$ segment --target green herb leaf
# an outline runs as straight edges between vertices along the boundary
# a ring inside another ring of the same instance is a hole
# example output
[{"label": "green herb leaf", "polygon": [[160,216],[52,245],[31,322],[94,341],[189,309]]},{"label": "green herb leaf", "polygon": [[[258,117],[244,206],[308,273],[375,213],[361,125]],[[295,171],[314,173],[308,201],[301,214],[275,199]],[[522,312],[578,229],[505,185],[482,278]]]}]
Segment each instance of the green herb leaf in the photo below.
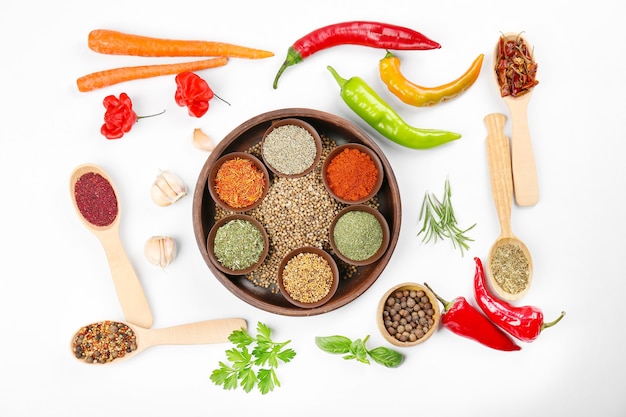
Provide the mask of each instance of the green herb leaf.
[{"label": "green herb leaf", "polygon": [[362,339],[352,340],[344,336],[336,336],[316,337],[315,342],[318,347],[324,351],[335,354],[335,353],[344,354],[342,359],[349,360],[356,360],[362,363],[370,364],[369,358],[382,365],[388,367],[398,367],[402,362],[404,357],[401,353],[385,347],[378,347],[371,350],[367,349],[366,344],[369,338],[369,335]]},{"label": "green herb leaf", "polygon": [[266,394],[269,392],[274,390],[275,386],[280,386],[280,384],[273,369],[274,368],[267,369],[263,368],[259,370],[257,375],[258,377],[258,385],[259,389],[262,394]]},{"label": "green herb leaf", "polygon": [[257,377],[254,371],[250,368],[246,368],[240,372],[237,376],[241,381],[241,385],[245,392],[250,392],[254,388],[258,381]]},{"label": "green herb leaf", "polygon": [[222,385],[226,390],[234,389],[238,386],[237,372],[235,369],[222,362],[219,362],[219,368],[213,371],[210,377],[211,381],[218,385]]},{"label": "green herb leaf", "polygon": [[287,363],[291,361],[296,355],[296,353],[293,349],[289,348],[290,349],[285,349],[277,353],[277,358],[281,360],[282,362]]},{"label": "green herb leaf", "polygon": [[380,346],[368,351],[369,356],[376,362],[386,367],[393,368],[398,367],[402,362],[404,358],[402,354],[394,350]]},{"label": "green herb leaf", "polygon": [[270,328],[266,325],[260,322],[258,322],[257,327],[257,339],[256,337],[257,343],[265,342],[272,343],[273,343],[271,339],[271,332]]},{"label": "green herb leaf", "polygon": [[362,339],[358,339],[353,341],[350,347],[350,351],[356,360],[363,363],[368,364],[370,363],[367,357],[367,350],[364,342]]},{"label": "green herb leaf", "polygon": [[236,330],[231,333],[228,339],[234,344],[239,347],[247,346],[253,343],[254,339],[247,331],[243,330]]},{"label": "green herb leaf", "polygon": [[432,240],[435,244],[439,240],[450,239],[455,249],[459,248],[463,257],[464,251],[469,249],[468,241],[474,241],[465,234],[477,224],[475,224],[466,229],[462,229],[458,227],[451,199],[452,194],[448,177],[444,186],[444,196],[441,202],[434,194],[427,193],[425,194],[420,212],[419,219],[422,223],[422,227],[418,233],[418,236],[424,234],[422,242],[427,243]]},{"label": "green herb leaf", "polygon": [[[230,364],[219,362],[219,367],[212,372],[210,378],[216,385],[220,385],[227,389],[236,389],[240,383],[244,392],[250,392],[256,385],[262,394],[266,394],[281,385],[275,371],[281,361],[285,363],[290,361],[296,356],[296,352],[292,349],[284,347],[291,341],[277,342],[272,341],[270,328],[264,324],[259,322],[257,326],[257,336],[253,337],[245,330],[237,330],[232,332],[228,339],[236,346],[225,352]],[[266,368],[257,368],[261,366],[266,366]]]},{"label": "green herb leaf", "polygon": [[348,337],[336,335],[334,336],[320,337],[316,337],[315,340],[316,345],[321,349],[326,352],[336,354],[341,354],[350,352],[350,347],[352,342]]}]

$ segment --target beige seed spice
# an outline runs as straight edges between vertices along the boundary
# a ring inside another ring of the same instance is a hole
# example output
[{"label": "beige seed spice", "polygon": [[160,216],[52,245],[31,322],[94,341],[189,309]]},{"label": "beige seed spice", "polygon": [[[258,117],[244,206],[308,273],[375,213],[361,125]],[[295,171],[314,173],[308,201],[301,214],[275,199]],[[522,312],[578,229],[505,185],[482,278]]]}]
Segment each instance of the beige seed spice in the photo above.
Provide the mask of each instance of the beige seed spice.
[{"label": "beige seed spice", "polygon": [[290,259],[285,266],[282,277],[285,289],[290,296],[295,300],[304,303],[313,303],[318,301],[325,297],[329,292],[331,288],[333,277],[332,269],[328,262],[318,254],[302,252]]},{"label": "beige seed spice", "polygon": [[[325,158],[338,144],[322,134],[322,153],[320,161],[309,174],[296,178],[273,177],[266,196],[259,206],[248,213],[260,221],[267,231],[269,240],[268,254],[264,262],[260,266],[245,277],[256,286],[269,289],[273,293],[280,293],[277,281],[278,267],[286,254],[297,247],[310,246],[330,251],[328,230],[333,219],[345,205],[338,202],[328,194],[323,184],[321,170]],[[342,280],[357,274],[357,267],[336,259]],[[260,157],[262,144],[258,143],[247,150],[255,156]],[[376,196],[363,204],[379,209],[379,204]],[[228,213],[216,206],[215,222]]]},{"label": "beige seed spice", "polygon": [[499,246],[495,249],[490,265],[494,280],[502,289],[511,294],[516,294],[524,290],[528,284],[529,278],[529,262],[521,248],[517,245],[507,243]]}]

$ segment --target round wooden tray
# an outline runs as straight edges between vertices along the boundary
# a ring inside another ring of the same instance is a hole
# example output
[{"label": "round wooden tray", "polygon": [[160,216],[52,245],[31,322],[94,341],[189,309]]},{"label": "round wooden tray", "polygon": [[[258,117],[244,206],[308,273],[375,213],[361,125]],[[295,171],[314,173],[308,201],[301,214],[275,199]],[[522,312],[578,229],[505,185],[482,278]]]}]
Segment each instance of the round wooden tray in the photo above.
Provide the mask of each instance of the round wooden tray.
[{"label": "round wooden tray", "polygon": [[[215,277],[230,291],[238,297],[251,305],[269,312],[289,316],[310,316],[328,312],[350,303],[366,291],[378,278],[388,263],[397,243],[401,220],[401,204],[397,182],[387,159],[375,142],[362,130],[343,118],[321,111],[304,108],[289,108],[276,110],[258,115],[241,124],[220,141],[207,159],[198,177],[193,198],[193,224],[196,240],[202,256]],[[217,159],[227,153],[247,150],[261,141],[264,133],[270,126],[272,122],[284,118],[299,118],[305,120],[318,130],[320,134],[334,140],[338,145],[348,142],[361,143],[373,149],[380,158],[384,169],[384,181],[377,196],[380,205],[379,209],[386,219],[390,229],[390,242],[385,253],[378,261],[358,268],[356,273],[347,279],[341,278],[337,291],[332,299],[320,307],[309,309],[297,307],[287,301],[282,294],[257,286],[244,276],[228,275],[220,271],[212,262],[207,251],[206,243],[209,232],[215,221],[216,208],[207,186],[210,169]]]}]

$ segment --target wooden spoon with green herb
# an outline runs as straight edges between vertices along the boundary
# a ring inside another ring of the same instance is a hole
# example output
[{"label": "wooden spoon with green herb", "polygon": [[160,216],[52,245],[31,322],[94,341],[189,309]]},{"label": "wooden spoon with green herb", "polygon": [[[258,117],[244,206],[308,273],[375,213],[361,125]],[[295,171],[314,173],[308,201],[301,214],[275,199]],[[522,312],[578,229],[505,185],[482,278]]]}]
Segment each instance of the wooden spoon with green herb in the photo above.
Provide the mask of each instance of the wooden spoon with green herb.
[{"label": "wooden spoon with green herb", "polygon": [[513,190],[511,168],[511,159],[509,147],[509,139],[504,135],[503,128],[506,119],[505,115],[498,113],[491,113],[484,118],[488,131],[486,143],[492,193],[501,229],[500,235],[491,248],[488,258],[488,277],[493,288],[499,296],[506,300],[517,300],[523,297],[529,290],[532,279],[532,259],[529,251],[525,244],[513,234],[511,227],[511,211]]}]

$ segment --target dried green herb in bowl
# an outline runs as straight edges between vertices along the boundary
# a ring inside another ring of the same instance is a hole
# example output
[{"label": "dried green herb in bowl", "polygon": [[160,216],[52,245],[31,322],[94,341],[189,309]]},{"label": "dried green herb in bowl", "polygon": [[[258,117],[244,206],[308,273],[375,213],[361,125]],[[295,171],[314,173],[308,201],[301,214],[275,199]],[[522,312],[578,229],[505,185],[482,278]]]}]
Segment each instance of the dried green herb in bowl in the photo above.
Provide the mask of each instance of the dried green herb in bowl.
[{"label": "dried green herb in bowl", "polygon": [[210,230],[207,240],[207,247],[210,258],[217,268],[226,273],[237,275],[244,275],[255,269],[263,263],[269,251],[269,238],[263,226],[258,220],[251,216],[243,214],[234,214],[221,218]]},{"label": "dried green herb in bowl", "polygon": [[331,247],[337,256],[347,263],[360,266],[372,263],[379,259],[384,253],[389,243],[390,237],[389,227],[383,215],[373,207],[365,205],[353,205],[345,208],[336,215],[329,229],[329,239]]}]

